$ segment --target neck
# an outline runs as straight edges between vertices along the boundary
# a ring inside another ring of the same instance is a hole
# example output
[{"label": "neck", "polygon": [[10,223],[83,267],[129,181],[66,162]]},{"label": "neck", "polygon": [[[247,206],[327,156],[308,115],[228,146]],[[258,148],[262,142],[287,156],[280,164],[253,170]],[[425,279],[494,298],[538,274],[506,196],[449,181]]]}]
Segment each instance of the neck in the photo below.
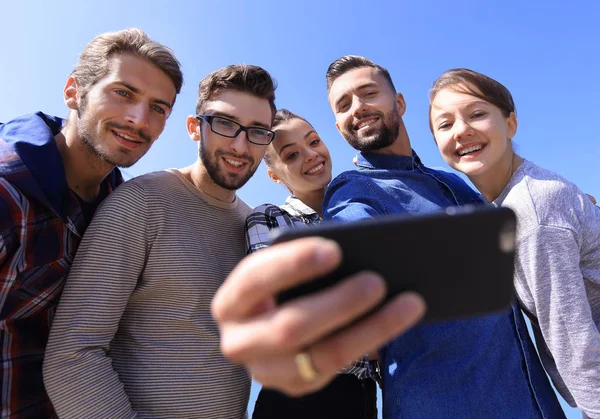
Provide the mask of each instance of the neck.
[{"label": "neck", "polygon": [[235,200],[236,195],[236,191],[226,189],[216,184],[209,175],[199,158],[194,164],[185,168],[179,170],[186,178],[186,179],[202,192],[222,202],[231,203]]},{"label": "neck", "polygon": [[83,141],[77,134],[76,119],[70,117],[67,123],[60,133],[55,136],[55,141],[64,165],[67,184],[70,189],[84,200],[91,201],[95,199],[100,192],[100,186],[102,182],[106,177],[115,167],[106,162],[94,153]]},{"label": "neck", "polygon": [[313,191],[306,192],[294,194],[294,196],[302,201],[306,205],[314,210],[322,219],[323,213],[323,201],[326,187]]},{"label": "neck", "polygon": [[405,125],[401,119],[398,135],[395,140],[391,145],[381,149],[372,152],[378,154],[388,154],[402,156],[412,156],[412,150],[409,137]]},{"label": "neck", "polygon": [[499,161],[495,166],[490,168],[480,175],[476,176],[469,176],[469,178],[486,199],[489,203],[498,198],[508,183],[515,172],[523,162],[523,158],[511,151],[507,156]]}]

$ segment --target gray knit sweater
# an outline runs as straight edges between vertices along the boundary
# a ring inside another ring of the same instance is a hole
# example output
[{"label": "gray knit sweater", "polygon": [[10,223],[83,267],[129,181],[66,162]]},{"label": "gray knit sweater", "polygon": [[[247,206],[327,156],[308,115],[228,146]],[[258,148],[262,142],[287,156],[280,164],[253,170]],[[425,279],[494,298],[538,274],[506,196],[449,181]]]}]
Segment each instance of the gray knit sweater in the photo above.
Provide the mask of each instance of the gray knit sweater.
[{"label": "gray knit sweater", "polygon": [[543,364],[561,394],[572,406],[576,406],[593,419],[600,416],[600,209],[591,202],[585,194],[569,181],[528,161],[524,161],[494,204],[508,207],[515,211],[518,220],[517,249],[515,269],[515,287],[524,310],[532,320],[536,342]]}]

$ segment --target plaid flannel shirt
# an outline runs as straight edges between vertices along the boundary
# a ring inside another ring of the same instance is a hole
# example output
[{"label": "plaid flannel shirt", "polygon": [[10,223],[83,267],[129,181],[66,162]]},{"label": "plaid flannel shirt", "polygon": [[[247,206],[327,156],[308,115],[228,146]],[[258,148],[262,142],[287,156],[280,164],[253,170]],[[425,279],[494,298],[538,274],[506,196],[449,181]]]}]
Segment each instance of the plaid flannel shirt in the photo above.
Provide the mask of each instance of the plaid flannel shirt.
[{"label": "plaid flannel shirt", "polygon": [[[286,200],[284,205],[278,206],[268,204],[262,205],[256,208],[250,213],[246,219],[245,229],[246,239],[246,249],[248,254],[269,246],[274,233],[278,230],[300,228],[305,228],[310,226],[319,224],[321,219],[317,213],[311,208],[306,205],[299,199],[293,196],[289,196]],[[373,378],[374,379],[379,376],[379,370],[377,361],[369,361],[366,357],[354,362],[340,373],[354,374],[359,379]]]},{"label": "plaid flannel shirt", "polygon": [[[2,361],[0,377],[1,418],[48,418],[53,416],[54,410],[45,392],[42,375],[44,353],[55,309],[80,240],[87,226],[78,200],[67,186],[64,167],[54,139],[63,125],[64,120],[37,112],[0,125],[0,340]],[[109,193],[124,180],[116,168],[107,177],[101,190]]]}]

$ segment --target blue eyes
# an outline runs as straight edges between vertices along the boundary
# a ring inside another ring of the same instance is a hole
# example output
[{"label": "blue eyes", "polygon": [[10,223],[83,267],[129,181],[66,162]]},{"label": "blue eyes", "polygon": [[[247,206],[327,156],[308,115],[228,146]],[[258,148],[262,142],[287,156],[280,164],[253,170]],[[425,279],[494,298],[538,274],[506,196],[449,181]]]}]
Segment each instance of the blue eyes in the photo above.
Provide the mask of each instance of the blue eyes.
[{"label": "blue eyes", "polygon": [[[133,98],[132,94],[128,91],[120,89],[114,90],[114,92],[119,96],[125,98]],[[165,109],[164,109],[160,106],[156,105],[152,105],[151,108],[153,110],[161,115],[165,115],[166,113]]]},{"label": "blue eyes", "polygon": [[266,137],[267,133],[264,130],[260,129],[253,129],[250,131],[251,135],[258,137]]},{"label": "blue eyes", "polygon": [[230,128],[234,125],[233,124],[231,121],[224,119],[219,118],[215,118],[214,121],[215,122],[219,125],[223,127]]}]

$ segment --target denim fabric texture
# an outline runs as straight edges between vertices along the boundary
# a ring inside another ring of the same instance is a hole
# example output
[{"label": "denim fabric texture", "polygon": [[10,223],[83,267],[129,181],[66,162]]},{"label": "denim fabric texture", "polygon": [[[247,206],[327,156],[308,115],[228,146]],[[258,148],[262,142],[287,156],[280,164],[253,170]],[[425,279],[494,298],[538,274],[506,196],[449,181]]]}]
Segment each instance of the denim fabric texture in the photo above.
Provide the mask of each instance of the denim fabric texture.
[{"label": "denim fabric texture", "polygon": [[[387,419],[406,418],[561,418],[565,417],[532,343],[521,311],[514,305],[503,313],[417,326],[390,342],[379,351],[383,378],[383,417]],[[359,153],[357,159],[358,170],[344,172],[332,181],[326,193],[324,203],[324,218],[340,221],[351,221],[391,214],[408,213],[420,214],[443,210],[451,206],[461,206],[469,204],[484,205],[485,200],[456,175],[425,167],[413,150],[413,156],[402,156]],[[399,237],[399,240],[410,241],[411,237]]]}]

